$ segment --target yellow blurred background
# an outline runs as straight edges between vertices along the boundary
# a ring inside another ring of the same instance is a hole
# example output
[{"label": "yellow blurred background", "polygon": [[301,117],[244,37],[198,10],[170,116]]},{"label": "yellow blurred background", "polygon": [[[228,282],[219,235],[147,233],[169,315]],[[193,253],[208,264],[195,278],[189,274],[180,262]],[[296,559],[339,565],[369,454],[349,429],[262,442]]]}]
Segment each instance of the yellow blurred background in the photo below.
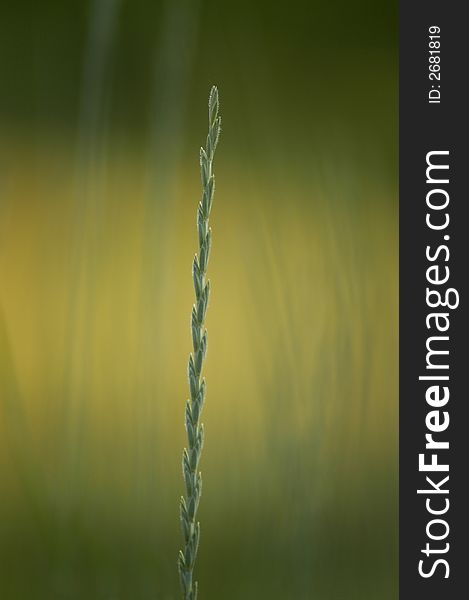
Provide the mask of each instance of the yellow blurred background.
[{"label": "yellow blurred background", "polygon": [[[176,559],[180,541],[178,499],[182,493],[181,452],[185,442],[184,405],[187,394],[186,360],[191,347],[189,321],[193,298],[191,263],[197,245],[195,212],[199,198],[198,147],[205,142],[207,94],[213,82],[220,86],[223,132],[215,163],[217,187],[212,215],[213,243],[209,272],[212,290],[207,322],[209,345],[205,374],[208,387],[205,413],[206,440],[202,462],[204,486],[200,512],[202,535],[197,571],[202,599],[386,600],[397,597],[397,492],[398,276],[396,154],[397,93],[394,37],[377,40],[387,26],[366,1],[360,6],[372,30],[362,25],[360,40],[345,37],[342,21],[324,5],[316,5],[317,16],[338,27],[312,41],[299,22],[314,17],[305,3],[299,3],[297,16],[258,10],[246,24],[238,14],[242,8],[216,12],[212,4],[161,3],[155,36],[155,74],[133,74],[132,61],[122,67],[115,56],[142,52],[151,38],[144,4],[94,2],[73,25],[64,18],[34,25],[43,35],[57,27],[83,32],[62,48],[76,52],[77,109],[56,81],[58,112],[40,92],[28,108],[3,105],[0,150],[0,595],[1,599],[178,599]],[[148,112],[141,116],[137,95],[127,112],[114,100],[126,76],[129,84],[149,82]],[[216,58],[204,37],[214,22],[222,24],[215,36]],[[33,70],[42,92],[46,66]],[[282,63],[277,45],[281,26],[286,57]],[[46,44],[37,64],[50,65]],[[190,39],[188,22],[198,26]]]}]

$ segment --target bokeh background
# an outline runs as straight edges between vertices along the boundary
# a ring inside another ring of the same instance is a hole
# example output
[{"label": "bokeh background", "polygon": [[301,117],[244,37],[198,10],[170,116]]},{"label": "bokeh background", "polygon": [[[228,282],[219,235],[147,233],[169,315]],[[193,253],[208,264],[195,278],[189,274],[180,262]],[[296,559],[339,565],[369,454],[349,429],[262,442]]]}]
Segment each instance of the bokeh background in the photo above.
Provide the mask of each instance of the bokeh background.
[{"label": "bokeh background", "polygon": [[180,460],[185,438],[183,414],[187,394],[186,365],[190,344],[189,318],[192,301],[191,260],[197,244],[195,214],[200,192],[197,151],[205,139],[207,96],[212,83],[219,84],[224,131],[216,159],[217,190],[212,217],[214,240],[210,269],[213,291],[208,317],[206,440],[202,464],[204,490],[200,513],[202,536],[197,571],[203,599],[387,600],[397,598],[397,382],[398,318],[397,173],[397,2],[364,0],[292,1],[138,0],[26,1],[3,3],[0,10],[0,570],[0,599],[7,600],[175,600],[180,597],[175,558],[180,544],[178,501],[183,489]]}]

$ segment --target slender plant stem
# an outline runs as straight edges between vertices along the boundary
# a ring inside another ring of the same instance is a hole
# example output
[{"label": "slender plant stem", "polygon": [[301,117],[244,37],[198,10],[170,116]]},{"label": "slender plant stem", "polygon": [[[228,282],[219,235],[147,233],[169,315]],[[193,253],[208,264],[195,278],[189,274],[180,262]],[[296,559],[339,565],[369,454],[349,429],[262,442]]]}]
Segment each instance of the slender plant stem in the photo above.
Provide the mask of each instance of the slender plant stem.
[{"label": "slender plant stem", "polygon": [[189,357],[188,370],[190,397],[186,404],[185,420],[188,442],[188,447],[184,448],[182,464],[186,491],[186,495],[181,498],[180,509],[180,517],[185,548],[179,552],[178,566],[183,596],[184,600],[197,600],[198,583],[193,581],[193,574],[200,537],[200,523],[196,520],[202,487],[201,474],[198,470],[204,439],[204,429],[200,419],[205,398],[206,386],[201,374],[207,348],[207,332],[205,328],[205,319],[210,293],[210,282],[206,281],[206,277],[211,245],[211,230],[209,226],[209,220],[215,188],[215,180],[212,167],[215,150],[219,139],[221,124],[221,119],[218,114],[219,108],[218,89],[213,85],[209,98],[209,126],[206,148],[200,148],[200,164],[203,193],[197,212],[197,221],[199,248],[199,253],[195,255],[192,270],[195,293],[195,303],[192,308],[191,323],[193,350]]}]

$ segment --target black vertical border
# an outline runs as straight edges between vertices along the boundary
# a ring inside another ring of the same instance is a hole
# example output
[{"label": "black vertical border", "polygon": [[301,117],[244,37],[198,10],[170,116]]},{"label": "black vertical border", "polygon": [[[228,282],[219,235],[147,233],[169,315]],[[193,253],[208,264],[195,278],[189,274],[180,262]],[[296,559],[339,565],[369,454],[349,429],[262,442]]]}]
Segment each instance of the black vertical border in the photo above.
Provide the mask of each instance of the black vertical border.
[{"label": "black vertical border", "polygon": [[[469,48],[469,23],[462,14],[468,9],[465,2],[422,1],[401,0],[400,7],[400,253],[400,492],[400,600],[460,600],[468,596],[469,560],[467,515],[469,508],[467,491],[469,447],[468,393],[464,379],[469,370],[469,341],[466,310],[469,255],[468,179],[469,167],[467,112],[469,107],[465,93],[467,87]],[[419,560],[426,557],[420,552],[427,542],[426,525],[431,518],[426,511],[424,497],[416,494],[425,483],[425,475],[418,472],[418,455],[425,450],[425,416],[429,408],[425,401],[426,383],[417,379],[425,371],[426,339],[429,334],[424,322],[428,310],[425,299],[427,261],[425,255],[426,246],[442,244],[443,232],[431,232],[426,225],[426,194],[429,188],[425,181],[426,153],[432,150],[449,150],[450,225],[447,232],[450,236],[450,286],[459,289],[460,307],[450,311],[450,400],[448,404],[450,426],[446,433],[451,446],[445,455],[450,465],[449,493],[450,507],[446,517],[450,526],[448,561],[450,565],[450,577],[444,579],[444,569],[438,568],[434,576],[424,580],[418,573]],[[429,28],[432,24],[441,28],[441,104],[428,104],[428,92],[433,82],[429,82]]]}]

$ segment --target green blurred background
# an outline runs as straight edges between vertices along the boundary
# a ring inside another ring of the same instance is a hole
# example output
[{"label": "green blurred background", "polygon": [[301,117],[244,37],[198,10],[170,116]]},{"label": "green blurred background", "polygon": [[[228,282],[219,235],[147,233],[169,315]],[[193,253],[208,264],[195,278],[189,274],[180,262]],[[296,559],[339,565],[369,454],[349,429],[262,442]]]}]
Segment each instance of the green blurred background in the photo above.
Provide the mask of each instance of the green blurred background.
[{"label": "green blurred background", "polygon": [[397,386],[398,382],[397,107],[397,2],[332,0],[280,3],[263,1],[27,0],[20,3],[3,2],[0,11],[0,592],[1,600],[176,600],[179,596],[176,559],[180,541],[178,499],[183,490],[180,458],[185,439],[183,412],[187,394],[186,363],[190,345],[189,315],[192,303],[191,260],[197,244],[195,212],[200,193],[198,150],[206,135],[206,102],[211,83],[219,84],[224,131],[216,159],[217,190],[212,221],[214,240],[210,269],[213,291],[208,317],[206,441],[202,463],[204,490],[200,512],[202,535],[197,571],[203,600],[385,600],[397,598]]}]

